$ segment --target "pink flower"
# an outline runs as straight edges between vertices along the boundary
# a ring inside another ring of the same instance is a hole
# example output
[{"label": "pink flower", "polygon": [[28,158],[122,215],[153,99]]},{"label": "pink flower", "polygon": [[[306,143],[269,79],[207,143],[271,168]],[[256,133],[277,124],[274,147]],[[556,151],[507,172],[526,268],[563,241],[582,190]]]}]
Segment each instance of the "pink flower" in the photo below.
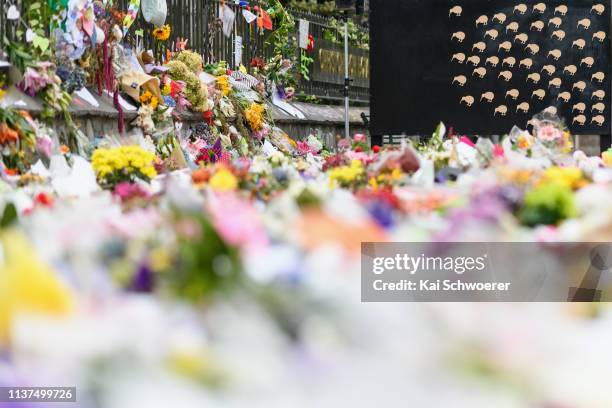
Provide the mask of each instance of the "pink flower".
[{"label": "pink flower", "polygon": [[265,230],[254,207],[247,201],[240,199],[235,194],[221,194],[212,196],[208,206],[208,210],[212,218],[213,224],[223,239],[233,245],[237,245],[242,249],[248,251],[259,249],[268,245],[268,238]]},{"label": "pink flower", "polygon": [[352,143],[350,139],[342,138],[338,143],[338,148],[341,149],[349,149],[352,145]]},{"label": "pink flower", "polygon": [[37,149],[40,153],[49,158],[51,157],[51,152],[53,143],[50,137],[46,135],[43,135],[37,139]]},{"label": "pink flower", "polygon": [[505,154],[504,150],[502,146],[498,144],[497,143],[494,147],[493,152],[493,156],[497,158],[501,158],[505,156]]},{"label": "pink flower", "polygon": [[460,141],[465,144],[473,148],[477,147],[476,146],[467,136],[464,136],[460,138]]},{"label": "pink flower", "polygon": [[349,161],[358,160],[362,161],[364,163],[368,163],[370,160],[370,155],[364,152],[347,151],[345,155],[349,160]]},{"label": "pink flower", "polygon": [[34,95],[40,90],[47,86],[47,82],[46,78],[40,75],[35,69],[28,67],[24,74],[22,85],[23,90],[30,95]]},{"label": "pink flower", "polygon": [[355,134],[354,137],[354,141],[358,143],[365,143],[367,140],[367,138],[365,134]]},{"label": "pink flower", "polygon": [[309,153],[314,153],[310,146],[309,147],[308,143],[302,141],[298,141],[297,144],[298,149],[299,153],[305,155]]},{"label": "pink flower", "polygon": [[552,142],[562,138],[564,133],[559,129],[551,125],[549,125],[539,128],[537,134],[537,138],[543,141]]}]

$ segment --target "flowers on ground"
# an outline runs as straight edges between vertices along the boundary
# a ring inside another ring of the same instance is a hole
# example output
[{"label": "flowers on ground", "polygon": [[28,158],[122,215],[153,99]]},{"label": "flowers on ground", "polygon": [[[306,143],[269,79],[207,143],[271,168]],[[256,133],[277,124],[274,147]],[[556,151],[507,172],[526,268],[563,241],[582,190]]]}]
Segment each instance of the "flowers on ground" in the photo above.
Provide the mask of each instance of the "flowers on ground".
[{"label": "flowers on ground", "polygon": [[144,91],[140,96],[140,101],[142,105],[147,105],[151,107],[152,109],[156,109],[159,104],[159,101],[157,97],[153,95],[150,91]]},{"label": "flowers on ground", "polygon": [[225,75],[223,75],[216,78],[217,88],[221,91],[223,96],[228,96],[231,92],[232,88],[229,82],[229,76]]},{"label": "flowers on ground", "polygon": [[71,311],[74,302],[71,292],[55,275],[51,270],[38,259],[34,250],[22,234],[8,230],[0,238],[0,244],[3,249],[3,260],[0,264],[0,344],[9,339],[12,321],[18,314],[27,313],[62,315]]},{"label": "flowers on ground", "polygon": [[224,167],[222,167],[210,178],[209,185],[213,190],[222,192],[235,190],[238,186],[238,180],[231,171]]},{"label": "flowers on ground", "polygon": [[114,148],[100,148],[95,151],[92,156],[92,165],[96,173],[98,180],[103,187],[112,188],[119,183],[124,182],[134,182],[138,179],[149,181],[154,178],[157,174],[154,167],[155,155],[146,151],[139,146],[123,146]]},{"label": "flowers on ground", "polygon": [[334,168],[329,172],[329,178],[331,186],[349,187],[355,184],[360,182],[364,180],[365,175],[365,171],[362,162],[359,160],[353,160],[349,166],[342,166]]},{"label": "flowers on ground", "polygon": [[254,131],[258,131],[262,129],[264,124],[263,117],[265,111],[265,107],[261,104],[253,102],[249,108],[245,111],[245,115],[250,127]]}]

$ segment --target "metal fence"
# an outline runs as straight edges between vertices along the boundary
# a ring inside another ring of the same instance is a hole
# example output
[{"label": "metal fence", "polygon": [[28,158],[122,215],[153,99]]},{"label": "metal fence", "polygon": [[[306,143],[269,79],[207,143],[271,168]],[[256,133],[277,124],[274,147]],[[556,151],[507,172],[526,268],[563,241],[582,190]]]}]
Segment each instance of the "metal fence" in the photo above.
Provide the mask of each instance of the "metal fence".
[{"label": "metal fence", "polygon": [[[180,38],[187,38],[189,48],[201,54],[206,63],[223,60],[233,66],[236,49],[236,36],[242,37],[242,62],[246,67],[255,56],[267,59],[273,56],[273,50],[266,44],[270,31],[259,32],[254,24],[248,24],[241,14],[242,10],[238,5],[227,4],[236,15],[230,36],[224,36],[219,16],[219,0],[167,0],[168,10],[167,22],[173,28],[169,44]],[[311,68],[310,82],[301,77],[297,89],[307,95],[312,95],[324,100],[341,100],[344,78],[340,72],[321,72],[318,62],[323,52],[334,54],[342,52],[341,39],[331,25],[331,18],[303,11],[291,10],[291,14],[296,18],[296,30],[291,35],[297,36],[297,25],[299,18],[310,21],[310,30],[315,42],[315,50],[312,56],[316,61]],[[128,33],[128,40],[133,42],[140,41],[146,49],[154,49],[151,33],[153,26],[145,22],[140,14]],[[15,24],[6,20],[7,10],[12,2],[19,6],[22,2],[18,0],[0,0],[0,33],[12,35],[15,31]],[[350,92],[350,98],[356,102],[366,103],[369,99],[369,84],[366,78],[357,78]],[[368,57],[368,51],[350,47],[351,57],[364,59]],[[118,10],[127,10],[128,0],[116,0]],[[325,40],[325,34],[335,36],[334,41]],[[141,38],[136,38],[140,29],[145,33]]]}]

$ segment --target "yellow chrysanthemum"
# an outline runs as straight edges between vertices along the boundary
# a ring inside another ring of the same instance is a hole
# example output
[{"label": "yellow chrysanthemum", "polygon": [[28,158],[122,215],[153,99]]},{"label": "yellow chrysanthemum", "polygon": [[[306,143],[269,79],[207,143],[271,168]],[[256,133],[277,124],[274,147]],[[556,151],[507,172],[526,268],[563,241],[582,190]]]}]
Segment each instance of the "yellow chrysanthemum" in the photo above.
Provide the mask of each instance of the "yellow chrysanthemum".
[{"label": "yellow chrysanthemum", "polygon": [[253,131],[260,131],[263,127],[263,116],[265,112],[265,107],[261,104],[253,102],[249,108],[245,112],[245,117],[250,126]]},{"label": "yellow chrysanthemum", "polygon": [[229,78],[227,75],[223,75],[216,78],[217,86],[218,89],[222,92],[223,96],[228,96],[231,92],[232,88],[229,82]]},{"label": "yellow chrysanthemum", "polygon": [[344,186],[349,185],[360,179],[364,176],[365,172],[361,161],[357,160],[353,160],[350,166],[343,166],[337,167],[331,170],[329,174],[329,178],[331,186],[338,186],[336,185]]}]

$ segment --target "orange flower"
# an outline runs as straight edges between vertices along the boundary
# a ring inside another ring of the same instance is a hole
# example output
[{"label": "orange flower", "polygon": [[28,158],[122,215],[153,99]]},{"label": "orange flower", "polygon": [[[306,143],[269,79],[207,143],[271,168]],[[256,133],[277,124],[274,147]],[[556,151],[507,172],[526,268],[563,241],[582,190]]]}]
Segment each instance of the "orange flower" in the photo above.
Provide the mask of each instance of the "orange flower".
[{"label": "orange flower", "polygon": [[7,144],[11,142],[17,142],[19,138],[18,132],[8,127],[7,123],[2,123],[2,125],[0,125],[0,144]]},{"label": "orange flower", "polygon": [[60,151],[62,154],[66,154],[70,152],[70,151],[69,147],[65,145],[61,145],[60,147]]}]

